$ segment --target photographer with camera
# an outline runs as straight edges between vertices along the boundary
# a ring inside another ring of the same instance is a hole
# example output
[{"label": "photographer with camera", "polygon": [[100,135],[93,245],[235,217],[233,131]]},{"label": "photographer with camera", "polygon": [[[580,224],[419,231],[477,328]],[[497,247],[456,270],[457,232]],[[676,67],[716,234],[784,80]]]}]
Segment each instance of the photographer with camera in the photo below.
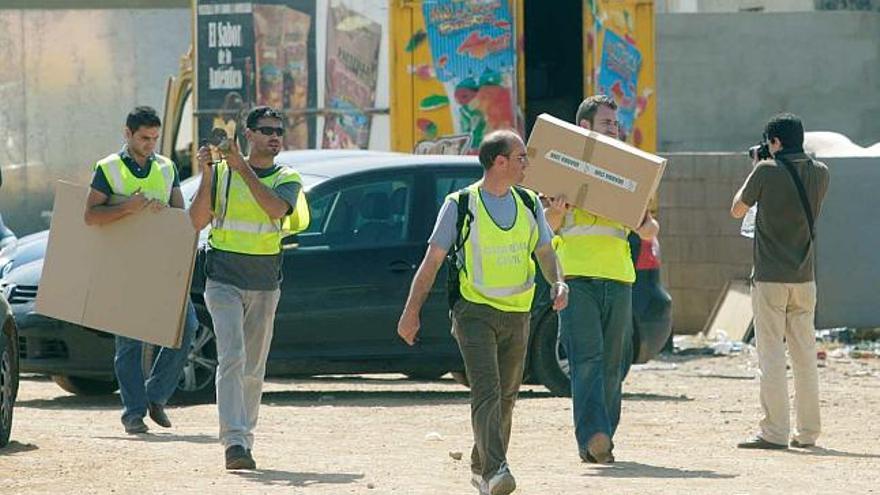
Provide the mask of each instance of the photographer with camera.
[{"label": "photographer with camera", "polygon": [[801,120],[793,114],[784,113],[775,116],[765,125],[763,143],[748,150],[755,168],[732,200],[731,214],[736,219],[742,218],[752,205],[758,204],[754,242],[754,259],[752,301],[760,372],[760,399],[763,415],[757,436],[738,444],[738,448],[757,449],[787,449],[789,433],[789,408],[785,353],[785,342],[791,357],[795,386],[796,425],[790,446],[804,448],[814,446],[820,432],[820,419],[814,321],[816,301],[816,286],[814,276],[814,221],[818,217],[829,182],[829,174],[826,165],[811,159],[803,151],[804,130]]}]

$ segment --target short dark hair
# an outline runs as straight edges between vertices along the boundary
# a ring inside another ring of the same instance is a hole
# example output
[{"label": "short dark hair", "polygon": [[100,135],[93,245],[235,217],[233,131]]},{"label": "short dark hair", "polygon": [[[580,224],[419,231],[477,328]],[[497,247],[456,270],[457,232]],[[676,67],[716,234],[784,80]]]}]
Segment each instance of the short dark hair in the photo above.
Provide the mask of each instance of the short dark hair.
[{"label": "short dark hair", "polygon": [[520,138],[518,134],[511,130],[503,129],[494,131],[486,135],[480,144],[478,153],[480,164],[488,171],[492,166],[496,157],[509,155],[512,151],[514,142]]},{"label": "short dark hair", "polygon": [[134,134],[139,128],[144,127],[150,128],[157,127],[161,127],[161,120],[154,108],[147,106],[137,106],[127,115],[126,122],[126,127]]},{"label": "short dark hair", "polygon": [[284,123],[283,114],[279,111],[268,106],[257,106],[248,113],[246,117],[246,127],[249,129],[255,129],[259,120],[263,118],[272,118],[277,119]]},{"label": "short dark hair", "polygon": [[588,97],[582,101],[577,110],[575,124],[580,125],[581,120],[587,120],[593,126],[596,113],[601,106],[606,106],[616,111],[619,107],[612,97],[602,94],[601,94]]},{"label": "short dark hair", "polygon": [[803,145],[804,135],[803,123],[799,117],[791,113],[781,113],[772,117],[765,126],[764,133],[764,138],[768,141],[772,138],[777,138],[782,144],[783,148],[798,149],[802,149]]}]

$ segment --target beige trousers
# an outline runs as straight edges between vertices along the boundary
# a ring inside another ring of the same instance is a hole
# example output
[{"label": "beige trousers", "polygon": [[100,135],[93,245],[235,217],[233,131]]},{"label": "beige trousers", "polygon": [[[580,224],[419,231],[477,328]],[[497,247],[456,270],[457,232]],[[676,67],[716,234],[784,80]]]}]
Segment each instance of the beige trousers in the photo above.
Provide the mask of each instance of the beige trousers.
[{"label": "beige trousers", "polygon": [[820,433],[820,416],[818,392],[818,379],[814,319],[816,300],[816,282],[800,283],[783,283],[755,282],[752,292],[752,302],[755,318],[755,328],[760,372],[760,399],[763,415],[760,425],[760,436],[767,441],[779,444],[788,444],[790,420],[785,348],[786,343],[791,358],[795,389],[796,428],[792,437],[805,445],[815,443]]}]

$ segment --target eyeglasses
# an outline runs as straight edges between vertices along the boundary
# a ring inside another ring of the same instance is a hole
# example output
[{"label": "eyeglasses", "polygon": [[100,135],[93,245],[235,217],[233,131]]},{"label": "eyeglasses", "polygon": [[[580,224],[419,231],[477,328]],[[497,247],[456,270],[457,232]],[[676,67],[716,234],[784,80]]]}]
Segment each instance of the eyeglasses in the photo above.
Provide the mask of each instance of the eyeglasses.
[{"label": "eyeglasses", "polygon": [[270,136],[274,134],[275,135],[281,137],[285,135],[285,129],[282,127],[264,126],[260,126],[262,127],[252,128],[252,130],[257,131],[262,134],[266,136]]},{"label": "eyeglasses", "polygon": [[515,155],[511,154],[509,155],[505,155],[510,159],[516,159],[522,163],[526,163],[528,160],[528,158],[526,154],[519,154]]}]

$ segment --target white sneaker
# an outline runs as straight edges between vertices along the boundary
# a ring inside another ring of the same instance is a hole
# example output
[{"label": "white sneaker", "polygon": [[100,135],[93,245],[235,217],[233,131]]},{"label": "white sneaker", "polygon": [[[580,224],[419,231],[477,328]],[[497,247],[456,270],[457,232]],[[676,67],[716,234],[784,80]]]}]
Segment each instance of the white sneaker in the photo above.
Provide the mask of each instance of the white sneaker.
[{"label": "white sneaker", "polygon": [[472,476],[471,483],[474,488],[477,489],[480,495],[490,495],[488,485],[481,475],[473,472]]},{"label": "white sneaker", "polygon": [[488,482],[488,493],[491,495],[507,495],[513,492],[516,488],[516,482],[506,463],[503,463],[495,474]]}]

